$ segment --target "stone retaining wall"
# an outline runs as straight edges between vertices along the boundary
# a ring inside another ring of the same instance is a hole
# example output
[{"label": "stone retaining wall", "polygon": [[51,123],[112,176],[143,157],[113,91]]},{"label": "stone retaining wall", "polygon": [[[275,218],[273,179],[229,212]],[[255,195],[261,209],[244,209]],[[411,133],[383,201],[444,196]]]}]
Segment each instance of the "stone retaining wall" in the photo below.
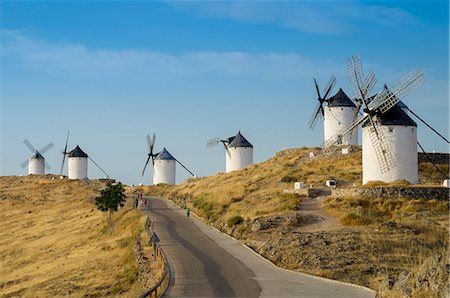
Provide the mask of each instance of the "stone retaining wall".
[{"label": "stone retaining wall", "polygon": [[[428,157],[434,162],[432,163],[441,164],[449,164],[450,158],[450,154],[446,153],[427,153]],[[425,154],[423,153],[418,153],[418,161],[421,162],[429,162],[429,160]]]},{"label": "stone retaining wall", "polygon": [[148,258],[145,256],[140,236],[136,237],[135,246],[135,257],[136,265],[138,273],[138,281],[146,288],[150,288],[155,282],[152,275]]},{"label": "stone retaining wall", "polygon": [[[137,235],[135,242],[135,258],[136,266],[138,274],[138,280],[145,288],[149,288],[153,286],[156,282],[152,274],[151,275],[150,261],[145,255],[143,246],[141,238]],[[150,230],[151,224],[151,220],[147,217],[145,225],[145,229],[148,234],[151,235]]]},{"label": "stone retaining wall", "polygon": [[449,188],[443,187],[376,187],[372,188],[361,188],[339,189],[332,189],[332,195],[339,196],[364,196],[373,197],[392,198],[401,197],[413,199],[421,199],[430,200],[434,199],[441,200],[449,200]]}]

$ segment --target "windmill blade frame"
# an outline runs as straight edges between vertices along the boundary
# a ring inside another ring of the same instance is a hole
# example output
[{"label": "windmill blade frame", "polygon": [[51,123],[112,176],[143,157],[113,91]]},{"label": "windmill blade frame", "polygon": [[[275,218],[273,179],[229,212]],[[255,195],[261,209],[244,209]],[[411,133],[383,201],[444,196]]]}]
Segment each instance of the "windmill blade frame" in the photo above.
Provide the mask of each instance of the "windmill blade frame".
[{"label": "windmill blade frame", "polygon": [[154,147],[156,140],[156,136],[154,132],[152,138],[149,133],[148,135],[147,133],[146,139],[149,152],[147,153],[148,157],[145,164],[142,172],[142,176],[144,176],[146,168],[151,158],[152,162],[152,170],[154,175],[154,157],[158,154],[155,154],[153,153]]},{"label": "windmill blade frame", "polygon": [[27,158],[25,161],[20,164],[20,165],[22,168],[26,168],[27,167],[29,163],[29,159]]},{"label": "windmill blade frame", "polygon": [[350,133],[362,123],[366,121],[369,116],[370,115],[366,115],[362,117],[361,117],[358,121],[354,123],[348,128],[340,133],[340,132],[336,134],[323,143],[321,147],[322,147],[322,151],[326,154],[330,154],[335,151],[332,151],[331,148],[338,143],[339,139],[339,138],[343,138],[345,136]]},{"label": "windmill blade frame", "polygon": [[314,129],[317,123],[318,119],[323,117],[324,113],[323,107],[321,102],[318,102],[310,119],[308,123],[310,129]]},{"label": "windmill blade frame", "polygon": [[148,164],[151,157],[150,155],[149,155],[142,171],[142,176],[144,176],[145,170]]},{"label": "windmill blade frame", "polygon": [[387,145],[384,140],[386,139],[381,130],[379,124],[375,121],[371,121],[371,126],[369,129],[369,135],[378,163],[381,173],[383,174],[390,171],[395,165],[393,161],[392,155],[391,151]]},{"label": "windmill blade frame", "polygon": [[364,73],[360,56],[359,54],[355,54],[357,55],[352,55],[352,57],[348,59],[347,60],[347,71],[350,82],[353,88],[353,97],[356,98],[362,97],[362,88],[364,76]]},{"label": "windmill blade frame", "polygon": [[63,170],[66,156],[68,152],[67,151],[68,142],[69,136],[69,131],[68,129],[67,133],[65,145],[63,152],[62,151],[63,157],[61,165],[60,174],[61,176],[63,171]]},{"label": "windmill blade frame", "polygon": [[51,169],[51,167],[49,163],[44,159],[45,160],[42,160],[44,166],[47,171],[50,171]]},{"label": "windmill blade frame", "polygon": [[324,94],[323,99],[325,101],[326,101],[329,94],[332,90],[336,84],[337,81],[335,75],[332,75],[332,76],[324,89],[323,94]]},{"label": "windmill blade frame", "polygon": [[395,106],[401,99],[405,97],[414,90],[421,85],[424,81],[424,76],[423,72],[419,69],[415,69],[407,74],[402,78],[399,81],[394,87],[389,90],[385,89],[378,93],[376,97],[368,105],[369,110],[375,110],[383,114],[385,113]]},{"label": "windmill blade frame", "polygon": [[217,145],[221,142],[220,138],[216,137],[218,138],[215,138],[207,140],[207,148],[213,147]]},{"label": "windmill blade frame", "polygon": [[317,83],[317,81],[314,77],[313,79],[317,93],[318,98],[318,102],[312,114],[308,123],[310,129],[314,129],[317,123],[318,119],[319,118],[324,116],[324,114],[323,103],[327,101],[328,100],[328,96],[329,94],[336,84],[337,81],[335,75],[332,75],[326,86],[323,91],[324,96],[322,97],[320,93],[319,87]]},{"label": "windmill blade frame", "polygon": [[42,155],[54,147],[54,146],[53,142],[50,142],[50,143],[43,147],[42,149],[38,150],[38,152]]},{"label": "windmill blade frame", "polygon": [[23,142],[26,146],[32,153],[36,153],[37,151],[37,149],[32,145],[28,139],[24,139]]}]

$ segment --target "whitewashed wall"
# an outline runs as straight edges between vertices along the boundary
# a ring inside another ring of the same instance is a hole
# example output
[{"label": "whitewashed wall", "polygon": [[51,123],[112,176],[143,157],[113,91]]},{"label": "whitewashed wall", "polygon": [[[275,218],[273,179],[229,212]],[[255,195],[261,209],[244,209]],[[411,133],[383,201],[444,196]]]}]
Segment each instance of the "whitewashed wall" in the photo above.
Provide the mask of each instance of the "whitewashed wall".
[{"label": "whitewashed wall", "polygon": [[87,173],[88,169],[88,162],[87,158],[83,157],[69,157],[68,160],[68,178],[71,179],[87,179],[88,177]]},{"label": "whitewashed wall", "polygon": [[381,181],[389,183],[398,180],[406,180],[413,184],[418,183],[418,165],[417,142],[417,128],[410,126],[380,126],[380,129],[385,138],[385,142],[388,146],[393,158],[395,166],[389,171],[385,173],[381,173],[377,158],[370,138],[369,132],[370,126],[362,128],[362,154],[363,176],[363,185],[370,181]]},{"label": "whitewashed wall", "polygon": [[41,159],[32,157],[32,158],[29,159],[28,168],[28,174],[41,175],[45,174],[44,159]]},{"label": "whitewashed wall", "polygon": [[226,173],[241,169],[252,164],[253,164],[253,148],[249,147],[230,147],[225,151],[226,159]]},{"label": "whitewashed wall", "polygon": [[162,183],[173,185],[175,185],[176,171],[176,161],[174,160],[155,160],[154,166],[153,183],[155,185]]},{"label": "whitewashed wall", "polygon": [[[344,131],[348,129],[352,124],[354,115],[356,108],[352,107],[329,107],[325,106],[324,109],[324,141],[325,141],[339,133]],[[342,145],[358,145],[358,130],[359,129],[355,128],[352,133],[347,135],[342,138]]]}]

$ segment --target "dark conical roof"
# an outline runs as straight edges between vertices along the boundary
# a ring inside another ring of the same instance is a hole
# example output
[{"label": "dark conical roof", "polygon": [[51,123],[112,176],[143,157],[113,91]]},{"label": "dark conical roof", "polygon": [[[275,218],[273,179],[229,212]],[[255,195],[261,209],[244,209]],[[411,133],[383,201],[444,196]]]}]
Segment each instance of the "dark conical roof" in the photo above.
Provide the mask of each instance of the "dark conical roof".
[{"label": "dark conical roof", "polygon": [[[379,116],[380,123],[381,125],[390,126],[410,126],[417,127],[417,125],[415,121],[410,117],[409,117],[407,113],[403,111],[403,109],[397,105],[391,109],[387,112]],[[362,126],[364,127],[370,123],[369,121],[365,121]]]},{"label": "dark conical roof", "polygon": [[237,135],[233,137],[228,138],[229,142],[228,147],[248,147],[253,148],[253,146],[239,131]]},{"label": "dark conical roof", "polygon": [[167,151],[165,147],[164,146],[163,150],[156,155],[155,160],[175,160],[175,158]]},{"label": "dark conical roof", "polygon": [[82,157],[86,158],[89,156],[83,151],[82,150],[78,145],[77,145],[75,149],[74,149],[68,153],[68,157]]},{"label": "dark conical roof", "polygon": [[396,105],[401,108],[404,109],[408,109],[407,105],[402,101],[399,101]]},{"label": "dark conical roof", "polygon": [[37,151],[29,158],[38,159],[44,159],[43,155],[42,155]]},{"label": "dark conical roof", "polygon": [[328,99],[328,106],[331,107],[356,107],[356,106],[353,102],[345,93],[342,89],[341,87],[338,92],[332,97]]}]

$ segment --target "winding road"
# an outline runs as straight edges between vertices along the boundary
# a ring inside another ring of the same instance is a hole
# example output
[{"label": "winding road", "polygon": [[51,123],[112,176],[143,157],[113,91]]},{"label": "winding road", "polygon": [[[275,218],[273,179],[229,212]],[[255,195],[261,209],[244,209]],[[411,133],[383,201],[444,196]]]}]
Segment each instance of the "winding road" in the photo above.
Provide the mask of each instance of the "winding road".
[{"label": "winding road", "polygon": [[151,198],[144,211],[150,216],[153,222],[153,231],[157,233],[160,240],[160,245],[168,257],[171,269],[173,273],[170,287],[166,293],[165,297],[374,297],[374,292],[368,289],[332,281],[279,268],[255,253],[238,241],[205,224],[197,218],[192,216],[188,218],[183,210],[168,200]]}]

